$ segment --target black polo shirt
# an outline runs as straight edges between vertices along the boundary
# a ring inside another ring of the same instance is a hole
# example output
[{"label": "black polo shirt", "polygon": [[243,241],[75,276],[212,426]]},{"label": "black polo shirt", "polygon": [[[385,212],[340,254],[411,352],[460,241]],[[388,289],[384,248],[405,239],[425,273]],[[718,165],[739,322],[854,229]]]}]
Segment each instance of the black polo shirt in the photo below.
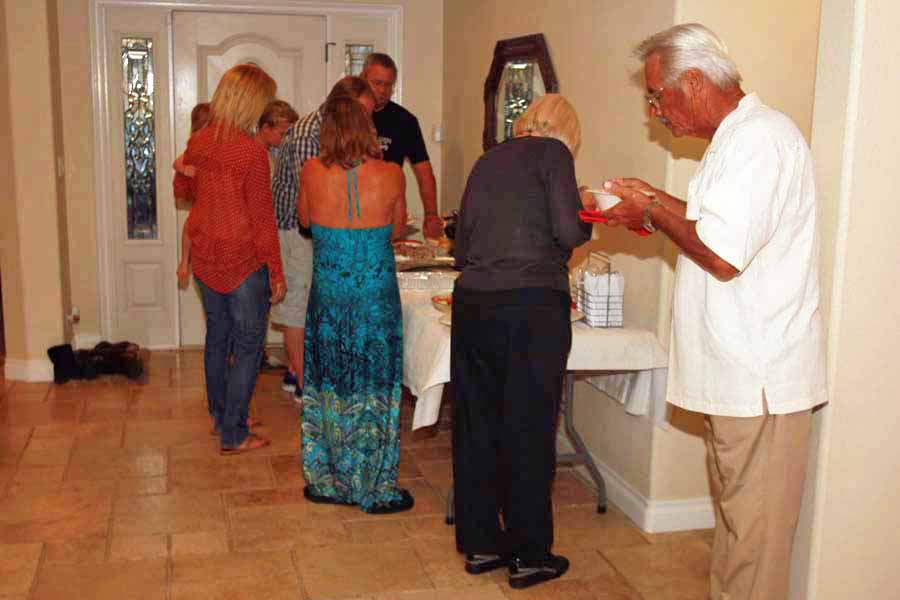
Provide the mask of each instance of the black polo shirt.
[{"label": "black polo shirt", "polygon": [[402,167],[404,161],[407,157],[412,165],[429,160],[422,133],[417,119],[411,112],[390,100],[382,110],[373,113],[373,119],[379,138],[384,160],[396,163]]}]

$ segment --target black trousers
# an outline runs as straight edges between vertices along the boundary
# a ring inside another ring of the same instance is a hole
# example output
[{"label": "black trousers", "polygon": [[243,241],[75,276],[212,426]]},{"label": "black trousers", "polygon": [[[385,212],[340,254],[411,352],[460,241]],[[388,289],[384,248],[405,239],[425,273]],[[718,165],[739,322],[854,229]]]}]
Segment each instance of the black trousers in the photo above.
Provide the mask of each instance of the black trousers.
[{"label": "black trousers", "polygon": [[526,560],[537,560],[550,550],[553,540],[551,488],[556,466],[555,437],[567,358],[571,345],[570,298],[567,293],[547,288],[532,288],[485,292],[457,287],[453,294],[452,315],[451,372],[453,387],[453,466],[457,549],[469,553],[514,554]]}]

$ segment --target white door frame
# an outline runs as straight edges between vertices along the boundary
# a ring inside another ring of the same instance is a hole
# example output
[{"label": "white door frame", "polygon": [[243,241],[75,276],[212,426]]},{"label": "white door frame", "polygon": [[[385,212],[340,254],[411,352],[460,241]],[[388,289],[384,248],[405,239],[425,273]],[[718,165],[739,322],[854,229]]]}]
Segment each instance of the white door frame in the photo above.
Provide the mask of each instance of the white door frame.
[{"label": "white door frame", "polygon": [[[326,36],[329,41],[334,37],[334,17],[338,15],[373,16],[386,18],[388,23],[388,52],[398,64],[398,72],[402,74],[403,38],[403,7],[399,5],[382,5],[328,1],[321,2],[306,0],[262,0],[250,4],[242,0],[89,0],[89,13],[91,52],[92,112],[94,124],[94,168],[97,222],[98,290],[100,309],[100,334],[102,339],[108,339],[112,332],[113,312],[113,267],[109,241],[111,216],[108,183],[113,175],[110,171],[110,120],[108,85],[105,67],[109,59],[106,19],[108,10],[120,7],[159,8],[169,10],[165,43],[168,50],[169,64],[168,98],[159,100],[168,102],[169,123],[157,123],[169,129],[172,156],[176,156],[174,128],[174,51],[172,15],[174,10],[298,15],[305,16],[324,16],[326,20]],[[177,286],[172,281],[171,291],[175,314],[175,330],[173,338],[181,346],[180,307]],[[395,90],[396,101],[402,103],[402,75],[398,79]],[[159,174],[166,169],[158,169]]]}]

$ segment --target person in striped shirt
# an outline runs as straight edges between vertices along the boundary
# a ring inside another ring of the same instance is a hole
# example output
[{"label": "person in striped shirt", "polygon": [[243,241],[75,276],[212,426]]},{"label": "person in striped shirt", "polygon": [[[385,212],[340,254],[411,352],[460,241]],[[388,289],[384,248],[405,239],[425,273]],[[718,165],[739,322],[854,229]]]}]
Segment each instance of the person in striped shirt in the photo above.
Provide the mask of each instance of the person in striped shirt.
[{"label": "person in striped shirt", "polygon": [[[286,132],[279,150],[272,186],[274,209],[288,290],[285,302],[272,308],[271,321],[282,329],[289,366],[282,383],[282,388],[286,391],[293,392],[295,401],[299,403],[302,397],[303,357],[304,332],[308,298],[312,275],[312,242],[308,232],[300,228],[296,210],[299,186],[299,173],[306,161],[320,154],[320,132],[323,115],[321,107],[302,118]],[[369,84],[359,77],[348,76],[338,81],[332,89],[326,101],[336,97],[349,96],[359,101],[370,117],[375,105],[375,99]]]}]

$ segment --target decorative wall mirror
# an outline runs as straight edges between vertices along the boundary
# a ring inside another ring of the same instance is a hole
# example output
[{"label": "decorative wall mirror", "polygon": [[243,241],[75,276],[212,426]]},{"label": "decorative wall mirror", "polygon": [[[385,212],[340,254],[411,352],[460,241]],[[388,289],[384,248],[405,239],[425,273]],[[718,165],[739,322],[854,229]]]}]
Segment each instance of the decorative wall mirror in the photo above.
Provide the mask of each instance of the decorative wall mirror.
[{"label": "decorative wall mirror", "polygon": [[527,109],[533,100],[545,94],[558,92],[558,84],[543,34],[535,34],[499,41],[495,46],[492,63],[484,87],[485,117],[483,135],[483,147],[485,151],[510,137],[513,121]]}]

